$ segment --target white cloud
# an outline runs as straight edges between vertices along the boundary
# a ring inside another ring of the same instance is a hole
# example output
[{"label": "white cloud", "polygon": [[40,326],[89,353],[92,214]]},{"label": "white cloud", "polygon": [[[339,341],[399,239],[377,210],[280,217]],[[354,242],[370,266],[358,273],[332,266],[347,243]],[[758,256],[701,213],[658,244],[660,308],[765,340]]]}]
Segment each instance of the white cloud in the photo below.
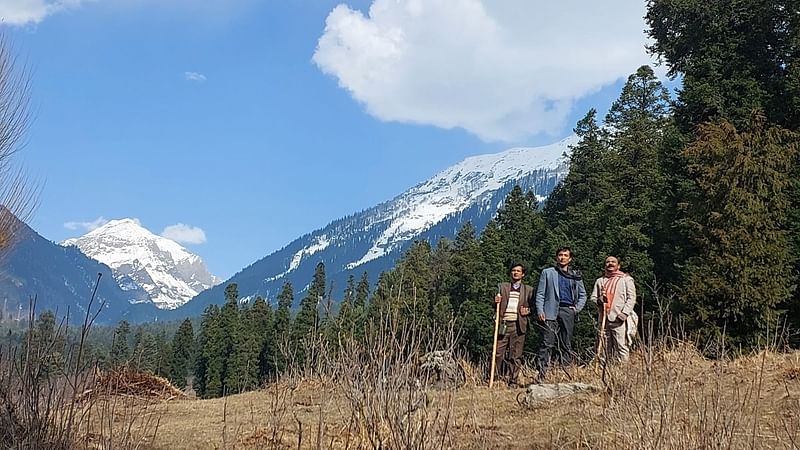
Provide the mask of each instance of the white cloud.
[{"label": "white cloud", "polygon": [[101,216],[93,221],[88,222],[72,221],[64,223],[64,227],[69,230],[81,230],[87,232],[89,232],[101,227],[110,221]]},{"label": "white cloud", "polygon": [[180,243],[195,244],[201,244],[206,242],[206,237],[205,232],[201,228],[181,223],[168,226],[161,232],[161,236],[175,241]]},{"label": "white cloud", "polygon": [[381,120],[435,125],[446,129],[461,127],[486,140],[514,141],[539,133],[557,134],[563,128],[575,101],[623,78],[651,59],[645,52],[644,19],[646,2],[565,0],[560,2],[534,0],[374,0],[367,16],[341,3],[330,12],[312,59],[322,71],[335,77],[341,86],[366,107],[367,112]]},{"label": "white cloud", "polygon": [[208,79],[207,78],[206,76],[200,73],[186,71],[188,72],[184,72],[184,78],[189,81],[200,82],[204,82]]},{"label": "white cloud", "polygon": [[0,20],[8,24],[15,25],[37,24],[43,20],[48,16],[66,9],[79,7],[82,3],[86,3],[88,0],[2,0],[0,3]]}]

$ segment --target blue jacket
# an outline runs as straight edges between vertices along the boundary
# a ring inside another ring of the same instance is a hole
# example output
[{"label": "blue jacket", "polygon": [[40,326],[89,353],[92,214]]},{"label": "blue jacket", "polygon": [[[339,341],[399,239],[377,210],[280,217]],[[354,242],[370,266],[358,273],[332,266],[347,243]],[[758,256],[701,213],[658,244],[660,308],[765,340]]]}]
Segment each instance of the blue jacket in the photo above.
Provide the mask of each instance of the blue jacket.
[{"label": "blue jacket", "polygon": [[[554,266],[543,270],[540,277],[535,299],[537,314],[544,314],[546,320],[556,320],[558,313],[560,301],[559,292],[559,272]],[[587,297],[584,285],[579,272],[571,272],[579,279],[570,279],[570,282],[576,313],[580,312],[583,308],[586,302]]]}]

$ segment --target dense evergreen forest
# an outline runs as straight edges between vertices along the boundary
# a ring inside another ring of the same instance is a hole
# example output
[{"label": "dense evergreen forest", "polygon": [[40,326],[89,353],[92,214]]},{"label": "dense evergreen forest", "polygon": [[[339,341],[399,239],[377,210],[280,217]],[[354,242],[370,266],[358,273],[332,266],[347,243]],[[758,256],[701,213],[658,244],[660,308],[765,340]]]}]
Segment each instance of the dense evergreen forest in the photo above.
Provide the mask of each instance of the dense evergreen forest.
[{"label": "dense evergreen forest", "polygon": [[[326,352],[342,351],[349,342],[367,339],[379,323],[390,321],[394,330],[412,327],[432,335],[453,333],[452,347],[474,361],[486,361],[491,350],[494,319],[492,297],[498,283],[506,280],[509,262],[522,262],[527,269],[525,282],[536,285],[539,271],[553,263],[556,249],[563,244],[573,248],[575,265],[582,271],[587,289],[601,273],[603,258],[615,254],[636,281],[642,323],[657,319],[659,326],[641,330],[650,339],[661,333],[675,333],[701,347],[709,356],[720,356],[724,349],[751,349],[763,344],[766,336],[777,336],[781,345],[796,346],[800,319],[800,292],[797,287],[800,241],[800,165],[797,158],[800,121],[800,16],[795,3],[782,0],[650,0],[646,17],[652,52],[682,85],[672,97],[648,65],[635,68],[605,117],[590,109],[574,128],[581,141],[571,150],[569,174],[542,206],[533,195],[515,187],[481,235],[467,223],[453,240],[417,241],[389,272],[381,274],[376,286],[370,286],[366,274],[359,280],[351,278],[341,293],[327,290],[324,264],[319,264],[307,290],[296,300],[294,287],[287,283],[276,299],[256,299],[251,305],[239,305],[236,285],[228,285],[223,306],[209,305],[198,324],[188,320],[160,330],[133,327],[123,322],[104,340],[111,343],[93,353],[107,366],[130,365],[167,376],[182,388],[192,374],[194,390],[203,398],[250,390],[288,370],[312,370]],[[591,306],[579,316],[576,349],[592,352],[595,326]],[[31,332],[47,334],[57,326],[53,314],[43,312]],[[537,345],[538,332],[528,333],[527,348]]]}]

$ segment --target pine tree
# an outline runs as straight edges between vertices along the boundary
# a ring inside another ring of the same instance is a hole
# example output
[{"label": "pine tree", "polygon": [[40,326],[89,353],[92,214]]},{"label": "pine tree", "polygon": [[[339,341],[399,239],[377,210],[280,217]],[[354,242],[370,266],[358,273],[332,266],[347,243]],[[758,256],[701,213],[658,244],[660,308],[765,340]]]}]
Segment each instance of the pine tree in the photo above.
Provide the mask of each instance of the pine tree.
[{"label": "pine tree", "polygon": [[395,271],[383,272],[379,274],[375,289],[366,309],[366,319],[367,323],[378,323],[390,316],[395,316],[397,311],[397,299],[399,290],[399,277]]},{"label": "pine tree", "polygon": [[318,306],[324,299],[326,291],[326,284],[325,265],[321,262],[317,264],[313,278],[306,295],[301,301],[299,310],[292,326],[292,341],[297,347],[297,354],[298,362],[301,366],[306,362],[309,355],[309,349],[318,337],[320,323],[318,311]]},{"label": "pine tree", "polygon": [[[800,127],[800,16],[795,3],[784,0],[740,0],[733,2],[719,0],[699,1],[654,0],[648,3],[647,21],[653,42],[650,50],[668,64],[670,76],[679,76],[682,81],[675,114],[679,132],[675,133],[667,152],[672,178],[681,180],[668,190],[678,193],[669,206],[675,216],[683,212],[674,206],[691,202],[700,195],[687,172],[683,149],[697,138],[696,129],[704,123],[725,120],[739,130],[747,130],[751,125],[752,111],[762,111],[765,118],[764,130],[773,125],[797,132]],[[800,193],[800,164],[796,159],[790,171],[793,182],[788,194],[790,203],[786,230],[796,238],[791,241],[792,254],[800,253]],[[704,249],[680,243],[690,231],[681,226],[687,221],[680,221],[674,229],[681,234],[671,242],[675,251],[662,253],[669,257],[663,266],[687,270],[685,260],[715,256],[703,254]],[[784,305],[790,312],[789,323],[800,324],[800,291],[796,291],[795,296]],[[800,273],[800,260],[796,260],[792,273]]]},{"label": "pine tree", "polygon": [[789,298],[796,275],[781,269],[776,263],[792,265],[795,259],[791,251],[786,223],[788,218],[790,180],[787,171],[796,153],[797,136],[775,127],[766,128],[764,116],[755,115],[747,132],[741,133],[731,124],[725,121],[700,127],[698,140],[685,150],[690,172],[697,179],[698,197],[692,198],[687,207],[687,219],[693,241],[700,252],[688,262],[682,306],[693,329],[719,336],[724,332],[737,343],[754,344],[757,334],[776,326],[779,313],[777,306]]},{"label": "pine tree", "polygon": [[487,283],[485,274],[481,270],[481,253],[480,244],[475,237],[475,229],[471,222],[466,222],[456,235],[451,263],[451,267],[453,282],[450,288],[450,299],[461,329],[461,343],[472,360],[476,361],[485,356],[487,347],[491,352],[492,335],[493,331],[488,324],[493,324],[493,311],[490,300],[491,296],[491,283]]},{"label": "pine tree", "polygon": [[171,346],[172,352],[168,374],[168,378],[173,384],[182,389],[186,387],[190,368],[193,366],[195,355],[195,341],[193,327],[191,320],[187,318],[182,322],[174,336]]},{"label": "pine tree", "polygon": [[453,309],[457,311],[466,300],[476,300],[481,297],[485,290],[484,281],[480,279],[480,264],[481,256],[479,244],[475,236],[475,228],[472,223],[468,221],[461,227],[455,238],[450,270],[453,282],[450,287],[450,297]]},{"label": "pine tree", "polygon": [[293,285],[287,281],[284,284],[277,298],[278,302],[278,306],[273,321],[274,336],[272,342],[267,344],[272,346],[273,350],[270,360],[271,365],[268,374],[274,375],[283,373],[287,368],[288,361],[290,357],[289,353],[295,348],[292,344],[291,337],[291,308],[294,302]]},{"label": "pine tree", "polygon": [[118,367],[127,365],[130,359],[130,349],[129,344],[130,326],[128,322],[124,320],[121,320],[115,330],[109,359],[112,367]]},{"label": "pine tree", "polygon": [[196,349],[198,353],[196,359],[194,385],[193,386],[198,395],[203,398],[213,398],[223,396],[223,375],[225,362],[222,357],[225,347],[220,308],[212,304],[207,307],[203,314],[201,321],[201,328],[198,334]]},{"label": "pine tree", "polygon": [[353,300],[353,309],[352,313],[353,327],[352,332],[353,336],[360,339],[364,336],[368,305],[368,301],[370,294],[370,283],[368,274],[365,270],[356,285]]},{"label": "pine tree", "polygon": [[256,338],[256,349],[257,351],[255,356],[257,365],[256,376],[257,383],[260,383],[267,379],[272,370],[272,361],[274,361],[274,343],[275,339],[274,324],[274,313],[271,307],[262,297],[258,296],[247,313],[250,317],[250,321],[253,334]]},{"label": "pine tree", "polygon": [[[233,344],[226,371],[226,393],[239,393],[253,389],[258,385],[259,365],[259,356],[262,350],[263,340],[261,334],[267,330],[258,330],[259,322],[263,317],[257,317],[253,307],[238,311],[237,324],[231,335]],[[258,313],[263,315],[264,300],[260,300]]]},{"label": "pine tree", "polygon": [[800,43],[796,37],[800,27],[796,4],[788,0],[650,0],[646,19],[649,26],[648,33],[653,40],[650,50],[666,62],[670,69],[668,76],[682,76],[682,87],[679,91],[678,121],[684,131],[690,134],[696,125],[725,118],[737,128],[747,128],[753,110],[765,110],[767,122],[795,130],[800,124],[800,104],[797,99],[798,90],[797,79]]},{"label": "pine tree", "polygon": [[618,99],[613,103],[605,120],[605,125],[610,131],[610,143],[614,155],[613,162],[616,166],[614,184],[622,199],[619,210],[607,212],[622,217],[622,228],[613,231],[615,240],[608,250],[626,261],[626,270],[634,274],[642,282],[651,283],[655,278],[652,254],[655,246],[654,236],[659,233],[663,235],[661,214],[667,205],[666,186],[666,176],[661,165],[659,149],[663,146],[664,133],[670,122],[670,96],[650,67],[645,65],[629,76]]},{"label": "pine tree", "polygon": [[776,306],[790,297],[796,275],[785,271],[775,263],[793,265],[794,259],[786,226],[789,203],[788,193],[790,185],[788,170],[796,153],[797,136],[776,127],[765,127],[765,117],[755,114],[747,131],[741,133],[727,121],[700,126],[698,139],[685,150],[691,174],[696,178],[698,196],[689,200],[686,217],[692,238],[700,252],[689,261],[682,305],[692,326],[720,336],[723,331],[737,343],[754,344],[757,335],[777,325],[778,314]]},{"label": "pine tree", "polygon": [[538,209],[538,203],[532,192],[524,193],[519,186],[515,186],[507,196],[498,211],[495,220],[498,227],[505,255],[504,275],[511,263],[522,263],[529,273],[533,265],[539,265],[543,251],[542,244],[545,228],[541,213]]},{"label": "pine tree", "polygon": [[226,395],[238,392],[240,387],[237,371],[234,362],[234,356],[240,347],[244,345],[244,338],[243,333],[244,325],[242,322],[238,302],[239,295],[238,290],[238,285],[235,283],[231,283],[226,286],[225,293],[225,302],[220,310],[220,330],[222,337],[222,343],[216,356],[220,359],[222,372],[221,373],[222,384],[221,389],[221,395]]},{"label": "pine tree", "polygon": [[347,281],[343,297],[337,317],[334,329],[334,336],[353,336],[354,332],[356,316],[355,315],[355,281],[354,276],[350,274]]},{"label": "pine tree", "polygon": [[432,251],[430,245],[427,241],[414,241],[397,263],[391,277],[385,279],[392,282],[394,294],[389,299],[389,306],[388,310],[397,313],[405,321],[421,327],[427,326],[430,320],[431,308],[431,301],[430,296],[432,289],[433,277],[432,268]]},{"label": "pine tree", "polygon": [[64,367],[65,361],[65,347],[66,341],[63,330],[56,323],[55,313],[47,309],[39,315],[30,331],[26,332],[24,343],[25,350],[24,354],[30,367],[38,367],[39,371],[34,371],[40,379],[45,379],[52,374],[56,373],[59,369]]},{"label": "pine tree", "polygon": [[133,367],[139,371],[155,373],[158,365],[159,349],[154,335],[150,332],[146,331],[140,325],[137,330],[134,336],[134,346],[132,358]]},{"label": "pine tree", "polygon": [[162,328],[155,336],[155,340],[158,351],[156,365],[154,372],[157,375],[163,377],[168,377],[171,364],[172,353],[171,342],[167,339],[166,330]]},{"label": "pine tree", "polygon": [[449,325],[453,318],[453,308],[450,296],[451,287],[455,282],[455,275],[452,270],[453,243],[445,238],[441,238],[437,243],[436,248],[432,251],[429,270],[431,277],[431,287],[428,294],[429,326],[439,329],[444,329]]},{"label": "pine tree", "polygon": [[484,295],[491,295],[494,290],[491,286],[495,286],[499,283],[506,281],[508,272],[507,266],[510,262],[507,252],[507,245],[504,241],[500,230],[496,220],[491,220],[484,229],[480,237],[479,244],[479,249],[481,257],[480,264],[480,272],[484,277]]},{"label": "pine tree", "polygon": [[550,259],[558,246],[566,245],[572,248],[574,256],[573,264],[587,273],[587,269],[593,269],[601,266],[603,260],[612,249],[609,240],[610,234],[621,228],[623,224],[621,217],[612,213],[620,210],[622,200],[619,189],[615,184],[614,155],[610,149],[608,133],[597,123],[596,110],[592,109],[577,124],[574,130],[579,139],[578,144],[574,145],[569,157],[570,171],[561,183],[558,189],[551,194],[544,209],[544,213],[551,245]]},{"label": "pine tree", "polygon": [[354,299],[354,308],[357,310],[365,308],[369,297],[370,291],[370,286],[368,274],[365,270],[362,275],[357,285],[356,289],[356,293]]}]

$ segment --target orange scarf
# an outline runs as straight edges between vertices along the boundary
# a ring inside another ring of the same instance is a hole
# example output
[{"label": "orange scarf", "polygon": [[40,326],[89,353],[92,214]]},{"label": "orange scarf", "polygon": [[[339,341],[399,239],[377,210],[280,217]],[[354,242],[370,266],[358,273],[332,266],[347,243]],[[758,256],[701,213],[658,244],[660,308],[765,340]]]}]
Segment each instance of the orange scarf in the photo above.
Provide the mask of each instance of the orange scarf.
[{"label": "orange scarf", "polygon": [[607,301],[605,304],[605,310],[606,312],[610,311],[615,295],[618,281],[627,274],[623,272],[618,270],[612,272],[606,271],[604,275],[605,280],[602,286],[602,288],[605,294]]}]

